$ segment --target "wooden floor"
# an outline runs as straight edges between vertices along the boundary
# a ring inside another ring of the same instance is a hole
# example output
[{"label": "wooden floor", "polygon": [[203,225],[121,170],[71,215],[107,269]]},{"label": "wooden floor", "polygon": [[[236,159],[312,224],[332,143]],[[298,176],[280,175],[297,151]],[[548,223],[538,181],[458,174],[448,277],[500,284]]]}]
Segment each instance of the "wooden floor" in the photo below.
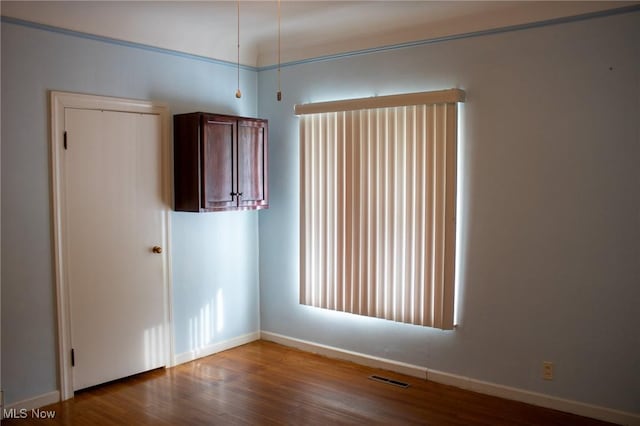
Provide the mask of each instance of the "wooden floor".
[{"label": "wooden floor", "polygon": [[[404,425],[417,424],[440,425],[596,425],[605,423],[564,413],[474,393],[419,379],[318,356],[264,341],[259,341],[167,370],[161,369],[77,393],[74,399],[42,408],[55,411],[55,420],[32,419],[3,420],[3,425],[47,425],[110,425],[114,424],[157,425],[333,425],[341,424],[362,425]],[[406,389],[370,380],[372,373],[410,383]]]}]

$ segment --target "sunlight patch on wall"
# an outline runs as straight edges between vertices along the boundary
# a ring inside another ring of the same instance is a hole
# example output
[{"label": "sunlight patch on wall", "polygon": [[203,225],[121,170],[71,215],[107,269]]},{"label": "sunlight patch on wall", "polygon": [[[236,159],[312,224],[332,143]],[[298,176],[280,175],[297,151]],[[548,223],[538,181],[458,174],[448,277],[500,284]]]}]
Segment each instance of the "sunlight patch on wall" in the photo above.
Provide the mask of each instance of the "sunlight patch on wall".
[{"label": "sunlight patch on wall", "polygon": [[201,350],[213,344],[216,336],[220,334],[224,329],[224,297],[222,289],[218,289],[215,297],[211,299],[204,305],[200,309],[197,315],[189,319],[188,329],[189,339],[189,350],[197,354]]},{"label": "sunlight patch on wall", "polygon": [[461,102],[458,106],[458,121],[457,132],[458,136],[457,151],[457,163],[456,216],[456,238],[455,245],[456,249],[455,262],[454,293],[454,326],[459,325],[461,320],[461,296],[462,287],[460,281],[467,275],[461,270],[466,264],[465,257],[466,251],[462,249],[466,244],[467,240],[466,235],[467,231],[467,227],[464,221],[466,216],[466,207],[465,203],[466,197],[466,178],[465,169],[466,165],[464,148],[465,144],[464,123],[465,125],[465,104]]},{"label": "sunlight patch on wall", "polygon": [[219,333],[223,330],[224,326],[224,301],[223,296],[222,289],[218,289],[217,293],[216,302],[216,332]]},{"label": "sunlight patch on wall", "polygon": [[321,308],[300,304],[299,307],[307,311],[309,315],[317,317],[321,323],[326,324],[345,322],[351,323],[358,327],[362,327],[365,328],[372,333],[375,333],[377,329],[381,330],[390,326],[411,327],[417,327],[430,330],[437,330],[439,329],[427,328],[411,324],[398,322],[382,318],[366,316],[352,313]]}]

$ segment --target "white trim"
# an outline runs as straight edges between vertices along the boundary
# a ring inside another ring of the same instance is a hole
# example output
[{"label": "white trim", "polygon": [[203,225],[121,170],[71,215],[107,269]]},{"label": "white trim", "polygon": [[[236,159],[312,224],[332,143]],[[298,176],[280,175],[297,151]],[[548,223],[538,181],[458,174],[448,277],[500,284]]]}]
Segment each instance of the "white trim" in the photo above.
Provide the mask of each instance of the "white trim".
[{"label": "white trim", "polygon": [[254,332],[223,341],[214,343],[204,347],[181,353],[182,354],[175,355],[175,365],[177,365],[185,363],[220,352],[258,340],[262,337],[260,332]]},{"label": "white trim", "polygon": [[4,407],[7,410],[13,409],[20,410],[31,410],[59,402],[60,400],[60,392],[56,390],[51,392],[27,399],[15,402]]},{"label": "white trim", "polygon": [[175,342],[173,330],[173,294],[172,279],[173,275],[172,268],[172,239],[171,212],[174,204],[173,199],[173,172],[174,166],[173,155],[172,130],[171,126],[172,120],[168,108],[165,104],[153,103],[157,106],[161,106],[161,113],[160,111],[162,134],[162,160],[163,191],[165,207],[163,214],[164,218],[163,241],[167,248],[164,260],[164,284],[165,292],[164,296],[165,310],[165,330],[165,358],[166,367],[173,367],[175,364]]},{"label": "white trim", "polygon": [[60,397],[63,401],[73,397],[73,384],[70,360],[71,342],[69,304],[66,275],[65,248],[62,241],[64,226],[64,216],[63,208],[64,191],[62,171],[62,157],[65,122],[65,108],[75,108],[116,111],[134,113],[158,114],[162,123],[163,173],[165,177],[163,182],[166,207],[164,213],[163,246],[167,255],[163,256],[165,277],[164,282],[165,301],[164,305],[166,330],[169,338],[165,340],[167,346],[165,350],[167,366],[173,365],[173,339],[171,305],[172,281],[169,255],[171,251],[169,234],[171,217],[170,212],[172,203],[170,186],[172,158],[169,130],[169,111],[166,104],[152,101],[137,100],[72,93],[51,91],[50,96],[51,119],[50,126],[52,177],[52,188],[54,259],[57,305],[58,346]]},{"label": "white trim", "polygon": [[540,393],[507,386],[434,370],[429,370],[427,374],[428,380],[461,388],[484,394],[517,401],[579,415],[619,424],[640,425],[640,414],[627,412],[567,399],[552,396]]},{"label": "white trim", "polygon": [[517,388],[511,387],[435,370],[376,357],[290,337],[266,331],[261,331],[261,339],[334,358],[346,360],[371,367],[384,369],[398,373],[404,374],[484,394],[534,405],[619,424],[640,426],[640,413],[627,412],[552,396]]},{"label": "white trim", "polygon": [[[174,357],[173,361],[173,366],[192,361],[199,358],[207,356],[255,341],[260,339],[260,332],[254,332],[248,334],[213,344],[196,350],[183,353]],[[4,407],[6,409],[22,409],[31,410],[55,403],[60,402],[60,391],[57,390],[28,399],[15,402]]]},{"label": "white trim", "polygon": [[264,331],[261,331],[261,339],[296,348],[305,351],[315,353],[332,358],[349,361],[370,367],[383,369],[423,379],[427,378],[427,369],[423,367],[368,355],[319,344],[304,340],[293,338],[275,333]]},{"label": "white trim", "polygon": [[[171,220],[171,214],[167,212],[166,228],[165,231],[167,233],[165,239],[168,249],[166,253],[166,273],[165,278],[167,281],[166,286],[167,290],[165,294],[165,341],[168,342],[165,349],[165,355],[166,367],[170,368],[176,366],[175,353],[175,337],[173,331],[173,320],[174,314],[173,310],[172,269],[172,258],[171,253],[172,241],[171,237],[172,233]],[[169,189],[169,197],[170,205],[173,205],[171,189],[171,183],[173,180],[173,167],[171,165],[170,169],[170,182],[166,184]],[[170,161],[170,165],[174,163],[171,155]]]}]

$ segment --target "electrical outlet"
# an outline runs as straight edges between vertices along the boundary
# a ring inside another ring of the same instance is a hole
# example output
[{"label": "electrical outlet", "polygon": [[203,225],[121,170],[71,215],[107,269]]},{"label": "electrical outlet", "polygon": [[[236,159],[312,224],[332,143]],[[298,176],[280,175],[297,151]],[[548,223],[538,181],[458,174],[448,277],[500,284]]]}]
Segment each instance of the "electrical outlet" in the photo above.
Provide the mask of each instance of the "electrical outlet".
[{"label": "electrical outlet", "polygon": [[554,376],[554,366],[553,362],[548,361],[544,361],[543,363],[542,370],[542,378],[545,380],[553,380]]}]

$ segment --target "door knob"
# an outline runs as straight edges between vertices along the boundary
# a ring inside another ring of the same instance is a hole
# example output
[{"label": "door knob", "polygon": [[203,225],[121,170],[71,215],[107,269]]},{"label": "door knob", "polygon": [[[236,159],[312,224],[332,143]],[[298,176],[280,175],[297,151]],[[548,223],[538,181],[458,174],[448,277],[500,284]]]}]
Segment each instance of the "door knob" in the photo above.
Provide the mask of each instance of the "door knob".
[{"label": "door knob", "polygon": [[159,246],[155,246],[152,248],[152,252],[158,254],[162,253],[162,248]]}]

